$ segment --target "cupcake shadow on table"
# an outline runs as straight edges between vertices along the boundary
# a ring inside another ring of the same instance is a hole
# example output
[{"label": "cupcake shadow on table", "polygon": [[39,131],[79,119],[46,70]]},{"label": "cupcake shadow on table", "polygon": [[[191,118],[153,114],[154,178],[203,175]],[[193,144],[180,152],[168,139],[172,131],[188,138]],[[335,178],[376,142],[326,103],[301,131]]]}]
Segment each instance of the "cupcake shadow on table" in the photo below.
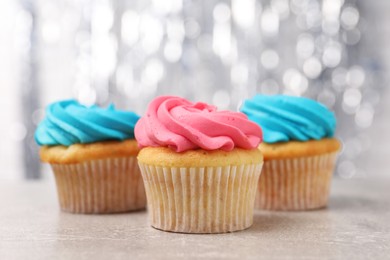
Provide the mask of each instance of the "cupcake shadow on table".
[{"label": "cupcake shadow on table", "polygon": [[294,228],[297,226],[305,225],[305,222],[296,221],[296,218],[292,213],[287,216],[282,212],[270,211],[265,211],[255,210],[254,217],[253,226],[248,231],[255,234],[260,233],[264,234],[265,233],[270,233],[282,231],[290,228]]},{"label": "cupcake shadow on table", "polygon": [[134,112],[116,110],[112,105],[105,109],[96,106],[86,107],[73,100],[66,100],[50,104],[46,110],[46,116],[36,129],[35,138],[40,146],[40,156],[42,161],[50,164],[54,173],[61,210],[73,213],[93,213],[97,214],[126,212],[146,208],[146,197],[143,184],[136,157],[139,151],[138,145],[134,137],[134,127],[139,118]]},{"label": "cupcake shadow on table", "polygon": [[259,209],[272,210],[306,210],[323,208],[328,204],[329,192],[337,154],[340,149],[340,143],[337,139],[333,138],[336,125],[336,119],[333,113],[320,103],[307,98],[282,95],[268,96],[257,95],[251,99],[245,101],[240,111],[248,115],[249,119],[259,124],[263,128],[264,141],[259,147],[264,156],[264,165],[257,192],[255,207]]}]

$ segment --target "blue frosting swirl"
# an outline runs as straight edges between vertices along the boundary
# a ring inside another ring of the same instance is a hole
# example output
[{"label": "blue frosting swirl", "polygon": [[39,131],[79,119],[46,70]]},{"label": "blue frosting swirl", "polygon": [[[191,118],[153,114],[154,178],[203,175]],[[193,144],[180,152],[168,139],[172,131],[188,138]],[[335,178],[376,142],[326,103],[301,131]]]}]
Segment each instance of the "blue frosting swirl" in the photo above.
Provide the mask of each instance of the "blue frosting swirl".
[{"label": "blue frosting swirl", "polygon": [[95,106],[87,107],[80,104],[74,100],[66,100],[64,101],[56,102],[49,105],[46,109],[46,116],[43,121],[39,124],[35,133],[35,140],[40,145],[60,145],[69,146],[76,143],[89,143],[107,140],[121,140],[134,138],[134,129],[135,125],[139,119],[138,115],[132,112],[116,110],[112,104],[106,109]]},{"label": "blue frosting swirl", "polygon": [[246,100],[240,110],[247,115],[249,119],[260,125],[263,131],[264,142],[269,143],[288,141],[292,140],[305,141],[312,139],[318,140],[327,137],[333,137],[336,125],[336,119],[333,113],[323,105],[313,100],[307,98],[283,95],[266,96],[262,95],[255,95],[252,99]]}]

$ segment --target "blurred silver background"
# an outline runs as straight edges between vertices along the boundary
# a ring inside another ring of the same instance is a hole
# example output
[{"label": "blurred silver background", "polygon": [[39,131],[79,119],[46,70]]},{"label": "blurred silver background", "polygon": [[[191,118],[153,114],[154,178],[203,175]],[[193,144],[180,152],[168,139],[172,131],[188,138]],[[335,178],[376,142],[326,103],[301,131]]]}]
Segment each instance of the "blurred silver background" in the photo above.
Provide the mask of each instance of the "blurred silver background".
[{"label": "blurred silver background", "polygon": [[49,103],[60,99],[75,98],[86,105],[97,104],[104,106],[112,102],[119,108],[130,109],[142,114],[150,100],[157,95],[164,94],[180,95],[195,101],[203,101],[215,104],[221,109],[237,110],[243,100],[258,93],[269,94],[281,93],[306,96],[320,101],[336,113],[338,120],[337,137],[341,139],[344,145],[336,171],[340,178],[364,178],[377,175],[386,175],[386,159],[388,155],[390,107],[387,86],[390,56],[388,36],[390,1],[338,0],[233,0],[229,1],[169,0],[136,1],[114,0],[57,0],[1,0],[0,5],[0,109],[1,118],[0,179],[35,179],[46,177],[47,166],[42,167],[33,138],[34,129],[44,115],[44,107]]}]

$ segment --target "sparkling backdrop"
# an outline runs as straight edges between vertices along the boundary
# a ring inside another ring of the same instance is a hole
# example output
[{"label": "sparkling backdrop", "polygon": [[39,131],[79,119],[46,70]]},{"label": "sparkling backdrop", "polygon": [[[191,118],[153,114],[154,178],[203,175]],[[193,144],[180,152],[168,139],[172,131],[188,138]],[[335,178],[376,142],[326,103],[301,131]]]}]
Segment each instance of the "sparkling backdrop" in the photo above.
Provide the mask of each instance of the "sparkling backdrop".
[{"label": "sparkling backdrop", "polygon": [[[344,178],[364,176],[364,169],[357,168],[356,162],[363,151],[367,150],[371,143],[366,131],[372,124],[382,90],[380,82],[382,75],[381,66],[375,58],[367,56],[361,42],[365,32],[365,20],[356,0],[262,0],[200,1],[196,0],[136,1],[113,0],[83,1],[70,0],[50,1],[43,0],[31,1],[20,1],[20,9],[23,14],[20,33],[21,48],[33,62],[27,62],[30,71],[38,74],[32,83],[31,101],[23,112],[26,118],[32,117],[35,124],[42,118],[42,108],[50,101],[72,97],[87,105],[97,103],[104,106],[113,101],[118,107],[131,109],[143,114],[148,102],[155,96],[161,94],[173,94],[212,103],[223,109],[237,110],[243,100],[257,93],[270,94],[280,93],[310,97],[323,103],[337,114],[339,124],[337,135],[345,144],[337,169],[338,175]],[[23,124],[23,142],[29,144],[24,153],[36,153],[36,146],[31,147],[34,125]],[[40,104],[35,103],[34,99],[40,99]]]}]

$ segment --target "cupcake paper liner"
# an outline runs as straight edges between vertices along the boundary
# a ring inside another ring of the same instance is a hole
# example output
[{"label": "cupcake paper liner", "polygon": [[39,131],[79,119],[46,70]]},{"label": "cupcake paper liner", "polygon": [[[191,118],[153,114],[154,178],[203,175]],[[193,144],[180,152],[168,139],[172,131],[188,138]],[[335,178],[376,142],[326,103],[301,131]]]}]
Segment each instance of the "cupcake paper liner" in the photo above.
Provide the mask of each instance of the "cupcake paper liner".
[{"label": "cupcake paper liner", "polygon": [[55,176],[60,206],[63,211],[75,213],[110,213],[131,211],[145,208],[146,204],[146,197],[143,184],[136,157],[125,157],[123,158],[114,158],[88,161],[83,163],[71,164],[51,164]]},{"label": "cupcake paper liner", "polygon": [[145,186],[148,202],[148,208],[151,224],[155,228],[166,231],[189,233],[218,233],[231,232],[245,229],[251,226],[253,222],[253,213],[256,190],[261,170],[262,164],[256,164],[236,166],[214,167],[193,167],[189,168],[169,167],[160,167],[139,163]]},{"label": "cupcake paper liner", "polygon": [[271,160],[265,161],[261,177],[259,179],[259,183],[257,191],[255,206],[256,209],[277,210],[303,210],[321,208],[327,205],[330,190],[330,186],[334,168],[337,153],[329,153],[323,155],[290,159]]}]

